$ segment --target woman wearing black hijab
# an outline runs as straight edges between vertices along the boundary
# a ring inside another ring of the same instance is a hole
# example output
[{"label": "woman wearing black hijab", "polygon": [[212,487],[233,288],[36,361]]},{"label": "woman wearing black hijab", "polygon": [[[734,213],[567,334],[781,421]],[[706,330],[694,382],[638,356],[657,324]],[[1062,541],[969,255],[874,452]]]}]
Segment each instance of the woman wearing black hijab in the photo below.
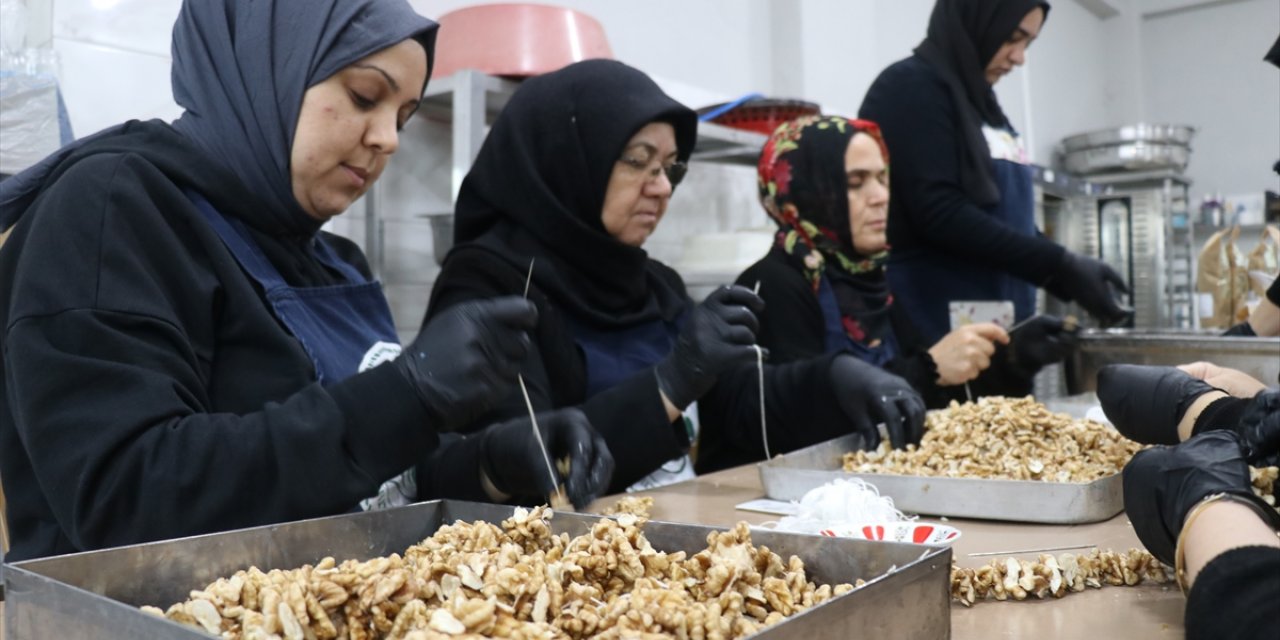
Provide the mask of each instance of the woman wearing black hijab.
[{"label": "woman wearing black hijab", "polygon": [[[647,483],[656,484],[693,475],[687,456],[695,429],[681,415],[715,385],[719,374],[734,364],[755,361],[754,335],[760,299],[745,287],[722,288],[696,307],[688,297],[682,280],[673,270],[650,258],[641,247],[661,219],[696,141],[696,115],[669,97],[647,75],[616,61],[588,60],[524,82],[494,124],[460,190],[456,211],[455,243],[435,284],[427,319],[468,301],[524,292],[540,312],[530,357],[522,371],[534,408],[580,407],[618,457],[612,488],[619,491],[654,473]],[[515,416],[525,412],[523,396],[515,391],[488,418]],[[442,471],[453,461],[432,460]]]},{"label": "woman wearing black hijab", "polygon": [[1031,172],[1016,134],[997,101],[992,85],[1024,61],[1025,50],[1041,31],[1050,4],[1037,0],[937,0],[925,39],[912,56],[885,69],[868,90],[858,116],[880,124],[893,162],[888,240],[893,249],[888,263],[888,278],[895,295],[929,342],[937,341],[951,329],[949,306],[952,301],[1012,302],[1017,322],[1034,315],[1036,286],[1064,300],[1074,300],[1106,326],[1125,321],[1128,315],[1113,298],[1113,288],[1125,290],[1123,278],[1099,260],[1071,253],[1039,234],[1035,227]]},{"label": "woman wearing black hijab", "polygon": [[[399,0],[225,0],[184,2],[173,32],[174,99],[187,110],[175,123],[133,121],[72,145],[0,186],[0,228],[13,228],[0,259],[0,345],[0,468],[6,489],[12,560],[349,512],[437,445],[436,433],[467,422],[513,383],[537,312],[516,297],[461,307],[425,328],[402,358],[385,298],[354,244],[318,230],[325,220],[341,213],[378,178],[425,89],[437,26]],[[556,454],[571,455],[582,471],[569,480],[570,491],[593,493],[588,475],[603,455],[581,413],[542,416]],[[487,482],[505,494],[522,486],[502,484],[487,460],[473,458],[469,473],[453,478],[448,491],[468,493]],[[516,421],[487,430],[499,451],[527,451],[529,425]],[[542,470],[541,456],[507,454],[502,462]]]}]

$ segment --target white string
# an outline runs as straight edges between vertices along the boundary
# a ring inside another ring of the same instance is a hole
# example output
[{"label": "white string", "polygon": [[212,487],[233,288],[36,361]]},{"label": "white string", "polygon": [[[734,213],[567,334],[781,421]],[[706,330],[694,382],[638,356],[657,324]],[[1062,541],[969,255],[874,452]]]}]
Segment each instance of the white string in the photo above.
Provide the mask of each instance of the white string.
[{"label": "white string", "polygon": [[[753,346],[757,353],[757,365],[758,381],[760,400],[760,411],[762,442],[766,460],[771,459],[770,451],[767,438],[767,420],[765,412],[765,391],[763,369],[763,349],[757,344]],[[761,283],[757,280],[752,292],[758,296]]]}]

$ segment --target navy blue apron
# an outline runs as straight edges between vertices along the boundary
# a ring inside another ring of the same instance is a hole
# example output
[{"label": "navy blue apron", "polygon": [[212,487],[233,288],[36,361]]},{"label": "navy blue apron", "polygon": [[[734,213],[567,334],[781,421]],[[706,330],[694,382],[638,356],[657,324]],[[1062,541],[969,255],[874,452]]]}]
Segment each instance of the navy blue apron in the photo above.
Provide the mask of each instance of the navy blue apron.
[{"label": "navy blue apron", "polygon": [[586,397],[590,398],[602,391],[617,386],[641,370],[653,366],[672,352],[687,311],[671,323],[659,320],[621,329],[599,330],[584,324],[569,320],[568,325],[576,343],[583,353],[586,372]]},{"label": "navy blue apron", "polygon": [[[672,352],[680,330],[689,315],[687,310],[671,322],[657,320],[623,329],[600,330],[569,319],[567,323],[577,345],[584,356],[586,372],[586,398],[620,384],[640,371],[653,366]],[[693,465],[690,456],[686,454],[669,461],[629,487],[628,491],[645,490],[693,478]],[[690,443],[696,441],[698,431],[696,402],[684,411],[682,419]]]},{"label": "navy blue apron", "polygon": [[314,363],[318,381],[325,385],[336,383],[372,366],[393,358],[401,352],[390,309],[380,284],[369,280],[353,266],[341,260],[318,233],[312,242],[315,255],[320,262],[342,274],[350,284],[315,287],[290,287],[263,253],[242,221],[221,214],[200,194],[188,190],[187,196],[212,226],[245,272],[262,287],[274,315],[301,344]]},{"label": "navy blue apron", "polygon": [[[949,305],[950,301],[1010,301],[1014,304],[1015,322],[1026,319],[1035,313],[1036,287],[1028,282],[1002,271],[966,262],[940,252],[919,248],[891,251],[886,274],[897,304],[904,304],[908,314],[928,344],[934,344],[953,329],[950,325]],[[1030,166],[1003,159],[993,159],[993,176],[1000,193],[1000,202],[984,209],[992,218],[1028,237],[1035,237],[1033,176]]]},{"label": "navy blue apron", "polygon": [[824,321],[825,353],[849,353],[861,360],[881,368],[897,356],[899,350],[895,335],[891,327],[884,337],[880,345],[873,347],[860,343],[849,336],[845,329],[833,289],[826,275],[821,275],[817,295]]}]

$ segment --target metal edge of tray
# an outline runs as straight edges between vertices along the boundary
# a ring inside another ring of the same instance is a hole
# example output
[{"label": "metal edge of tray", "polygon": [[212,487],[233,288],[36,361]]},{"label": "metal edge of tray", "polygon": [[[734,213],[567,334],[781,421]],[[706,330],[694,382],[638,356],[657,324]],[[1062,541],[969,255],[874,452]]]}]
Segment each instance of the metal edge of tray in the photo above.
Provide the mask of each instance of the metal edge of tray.
[{"label": "metal edge of tray", "polygon": [[1136,364],[1162,366],[1173,366],[1199,361],[1210,361],[1217,365],[1240,370],[1266,384],[1274,384],[1280,377],[1280,338],[1236,337],[1168,331],[1088,330],[1079,335],[1078,346],[1068,357],[1065,364],[1066,381],[1069,394],[1096,390],[1096,373],[1108,364]]},{"label": "metal edge of tray", "polygon": [[[254,564],[263,570],[299,567],[327,556],[362,559],[398,553],[454,520],[499,522],[513,514],[514,507],[451,501],[432,501],[389,510],[352,514],[19,562],[8,566],[4,637],[14,640],[56,637],[67,640],[113,637],[196,639],[213,637],[198,630],[142,613],[136,606],[148,603],[162,607],[186,599],[188,592]],[[950,637],[949,548],[792,534],[752,529],[752,541],[786,557],[794,554],[804,560],[809,580],[819,582],[852,582],[856,577],[869,580],[866,585],[751,636],[762,639],[802,637],[820,640],[846,638],[874,629],[880,637]],[[705,548],[707,535],[722,528],[650,520],[644,533],[657,550],[694,552]],[[602,516],[557,512],[552,521],[552,530],[576,535],[587,532]]]},{"label": "metal edge of tray", "polygon": [[875,486],[881,495],[891,497],[896,508],[904,512],[939,516],[1053,524],[1077,524],[1107,520],[1124,510],[1121,478],[1119,473],[1087,483],[1070,483],[862,473],[844,472],[839,463],[843,454],[856,449],[861,440],[857,435],[848,435],[779,456],[757,465],[767,498],[778,500],[799,500],[807,491],[837,479],[858,478]]},{"label": "metal edge of tray", "polygon": [[1082,150],[1095,147],[1121,144],[1133,142],[1148,142],[1188,146],[1196,130],[1193,126],[1181,125],[1137,123],[1129,125],[1073,135],[1062,139],[1061,146],[1066,152]]}]

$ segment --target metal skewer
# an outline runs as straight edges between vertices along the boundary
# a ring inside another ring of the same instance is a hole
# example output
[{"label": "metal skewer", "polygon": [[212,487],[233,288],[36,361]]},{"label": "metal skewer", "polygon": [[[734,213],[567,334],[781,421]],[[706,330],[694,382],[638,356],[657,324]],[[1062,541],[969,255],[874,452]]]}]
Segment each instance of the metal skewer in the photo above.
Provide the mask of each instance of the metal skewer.
[{"label": "metal skewer", "polygon": [[978,557],[1008,555],[1021,555],[1025,554],[1067,550],[1093,548],[1097,546],[1096,544],[1084,544],[1082,545],[1074,545],[1039,548],[1023,550],[1016,550],[989,552],[973,553],[966,554],[970,557]]},{"label": "metal skewer", "polygon": [[[535,412],[521,372],[516,376],[523,396],[530,419],[534,437],[541,452],[554,489],[553,498],[561,495],[559,478],[552,463],[540,431]],[[524,289],[523,297],[527,300],[535,258],[531,260]]]}]

